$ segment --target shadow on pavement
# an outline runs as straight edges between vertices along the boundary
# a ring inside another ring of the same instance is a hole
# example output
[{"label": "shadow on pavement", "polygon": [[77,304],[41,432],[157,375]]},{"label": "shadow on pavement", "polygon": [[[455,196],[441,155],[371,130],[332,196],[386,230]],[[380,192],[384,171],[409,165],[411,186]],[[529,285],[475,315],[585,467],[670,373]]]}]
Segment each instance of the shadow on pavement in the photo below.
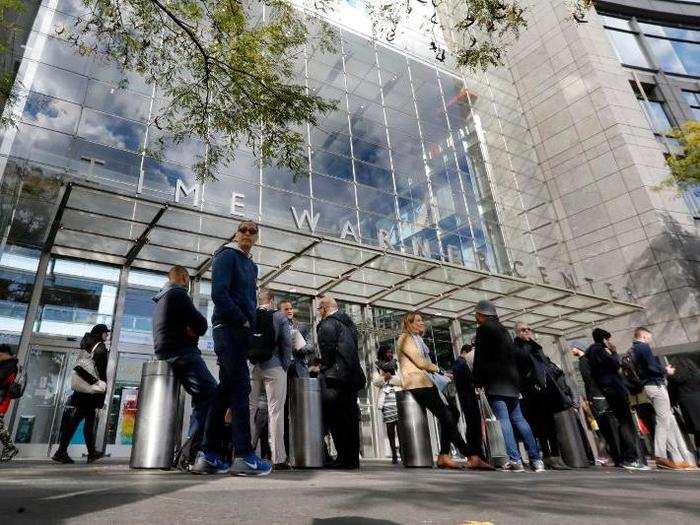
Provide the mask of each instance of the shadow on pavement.
[{"label": "shadow on pavement", "polygon": [[[91,464],[60,465],[50,462],[21,461],[0,466],[0,525],[17,521],[54,522],[118,507],[155,497],[167,495],[180,490],[214,483],[232,477],[228,475],[197,475],[174,470],[130,470],[127,464],[111,462]],[[316,476],[316,470],[296,470],[253,479],[259,484],[268,481],[306,482]],[[242,488],[254,478],[239,478]],[[135,516],[133,522],[139,522]]]}]

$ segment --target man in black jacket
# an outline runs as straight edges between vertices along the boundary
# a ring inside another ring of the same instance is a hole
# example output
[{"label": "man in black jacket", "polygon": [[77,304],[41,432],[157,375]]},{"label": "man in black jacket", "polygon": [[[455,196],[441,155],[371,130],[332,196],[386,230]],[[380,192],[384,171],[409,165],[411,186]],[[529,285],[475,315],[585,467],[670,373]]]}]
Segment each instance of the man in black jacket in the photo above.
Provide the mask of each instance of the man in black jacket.
[{"label": "man in black jacket", "polygon": [[526,446],[532,469],[538,472],[544,471],[541,453],[530,426],[522,414],[519,399],[519,378],[516,365],[512,338],[504,326],[499,322],[495,306],[490,301],[482,300],[476,304],[475,317],[478,325],[474,342],[475,352],[473,375],[475,384],[484,388],[491,407],[501,426],[509,459],[504,469],[514,472],[523,472],[524,468],[513,429],[515,425]]},{"label": "man in black jacket", "polygon": [[356,326],[347,314],[339,311],[336,301],[329,295],[320,296],[317,308],[322,319],[317,327],[318,343],[321,356],[320,374],[324,417],[331,433],[338,454],[336,460],[329,467],[343,469],[359,469],[360,433],[359,429],[360,417],[358,402],[358,391],[365,387],[366,379],[360,363],[358,349],[358,334]]},{"label": "man in black jacket", "polygon": [[598,424],[601,434],[605,441],[608,452],[616,467],[621,467],[623,462],[620,453],[620,435],[619,423],[612,412],[602,391],[593,378],[590,364],[585,354],[585,351],[588,345],[581,341],[574,341],[569,343],[572,356],[578,360],[579,369],[584,385],[587,400],[593,416]]},{"label": "man in black jacket", "polygon": [[482,449],[482,417],[473,381],[472,371],[468,359],[473,350],[472,344],[464,344],[459,355],[453,364],[452,369],[453,378],[457,392],[459,401],[466,424],[466,440],[469,451],[466,468],[476,470],[493,470],[493,467],[484,461]]},{"label": "man in black jacket", "polygon": [[630,408],[627,389],[620,374],[620,358],[615,347],[610,340],[612,335],[603,329],[595,328],[592,333],[594,343],[587,350],[585,356],[590,367],[592,379],[602,392],[610,409],[619,423],[620,445],[620,453],[622,461],[622,467],[628,470],[648,470],[648,467],[641,462],[636,427]]},{"label": "man in black jacket", "polygon": [[555,413],[567,409],[573,405],[573,395],[563,379],[563,372],[544,353],[543,349],[533,338],[533,331],[526,323],[518,322],[515,327],[516,333],[514,344],[516,355],[516,365],[521,379],[520,384],[522,396],[521,404],[523,412],[541,446],[546,467],[555,470],[568,470],[569,468],[561,458],[554,417]]},{"label": "man in black jacket", "polygon": [[198,338],[206,333],[208,325],[206,318],[198,311],[188,293],[190,279],[187,270],[180,266],[173,266],[168,273],[169,281],[160,292],[153,297],[156,304],[153,319],[153,338],[156,357],[169,363],[176,377],[185,389],[192,397],[192,411],[189,428],[190,449],[186,459],[187,464],[192,464],[200,448],[206,420],[210,405],[217,388],[217,383],[205,363],[198,347]]}]

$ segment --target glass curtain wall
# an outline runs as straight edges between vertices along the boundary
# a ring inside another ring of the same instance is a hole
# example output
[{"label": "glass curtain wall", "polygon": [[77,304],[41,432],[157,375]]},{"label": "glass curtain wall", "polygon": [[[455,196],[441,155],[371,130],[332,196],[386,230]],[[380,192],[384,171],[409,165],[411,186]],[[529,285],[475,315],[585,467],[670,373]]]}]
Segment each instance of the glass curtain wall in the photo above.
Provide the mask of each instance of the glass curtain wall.
[{"label": "glass curtain wall", "polygon": [[[243,214],[286,226],[294,223],[290,207],[318,214],[317,230],[339,236],[349,221],[351,239],[374,245],[386,245],[436,259],[446,258],[491,270],[505,270],[508,266],[492,195],[472,103],[475,94],[466,91],[459,77],[345,30],[338,29],[338,47],[334,53],[322,53],[311,46],[298,64],[297,77],[310,91],[339,102],[338,110],[324,117],[317,128],[302,128],[309,140],[310,174],[296,180],[285,169],[257,167],[249,150],[241,150],[234,165],[222,169],[216,182],[207,183],[202,191],[205,208],[229,214],[231,193],[242,194]],[[16,130],[6,131],[2,143],[10,158],[26,160],[42,169],[69,169],[98,182],[172,201],[178,181],[189,187],[194,183],[190,165],[203,146],[195,140],[175,146],[164,137],[166,146],[160,161],[145,154],[161,135],[149,121],[163,103],[156,87],[145,84],[142,78],[129,74],[128,86],[119,85],[119,69],[102,61],[78,55],[57,36],[55,29],[79,16],[84,7],[76,1],[59,0],[41,8],[23,54],[19,74],[23,98],[18,107],[20,124]],[[181,202],[192,203],[192,193]]]}]

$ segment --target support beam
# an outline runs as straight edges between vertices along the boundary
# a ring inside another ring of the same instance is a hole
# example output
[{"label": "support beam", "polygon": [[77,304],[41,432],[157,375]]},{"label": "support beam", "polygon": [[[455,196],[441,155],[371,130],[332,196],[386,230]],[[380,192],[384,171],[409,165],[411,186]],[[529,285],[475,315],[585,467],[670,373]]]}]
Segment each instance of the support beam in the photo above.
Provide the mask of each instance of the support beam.
[{"label": "support beam", "polygon": [[456,358],[460,355],[462,344],[462,337],[461,324],[459,319],[452,319],[450,323],[450,332],[453,351],[454,358]]},{"label": "support beam", "polygon": [[104,452],[107,444],[106,439],[108,416],[112,398],[114,391],[119,355],[119,341],[125,305],[125,298],[128,286],[128,281],[129,267],[126,266],[121,269],[120,274],[111,334],[109,354],[107,366],[107,382],[105,401],[105,407],[98,412],[98,424],[96,436],[96,450]]},{"label": "support beam", "polygon": [[69,183],[63,187],[63,194],[46,238],[42,251],[50,253],[56,238],[58,232],[61,226],[61,222],[67,203],[72,191],[73,184]]},{"label": "support beam", "polygon": [[143,247],[149,242],[148,235],[156,225],[169,206],[166,202],[157,212],[149,223],[126,255],[125,258],[125,266],[129,268]]}]

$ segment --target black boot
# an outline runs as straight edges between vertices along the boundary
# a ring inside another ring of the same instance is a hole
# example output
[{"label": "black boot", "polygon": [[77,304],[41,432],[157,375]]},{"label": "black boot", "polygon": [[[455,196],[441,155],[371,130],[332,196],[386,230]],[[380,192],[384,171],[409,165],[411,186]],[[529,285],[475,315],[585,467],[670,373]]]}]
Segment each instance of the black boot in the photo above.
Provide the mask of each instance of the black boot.
[{"label": "black boot", "polygon": [[59,450],[58,449],[54,455],[53,455],[51,459],[56,462],[66,464],[73,464],[74,460],[70,457],[66,451]]}]

